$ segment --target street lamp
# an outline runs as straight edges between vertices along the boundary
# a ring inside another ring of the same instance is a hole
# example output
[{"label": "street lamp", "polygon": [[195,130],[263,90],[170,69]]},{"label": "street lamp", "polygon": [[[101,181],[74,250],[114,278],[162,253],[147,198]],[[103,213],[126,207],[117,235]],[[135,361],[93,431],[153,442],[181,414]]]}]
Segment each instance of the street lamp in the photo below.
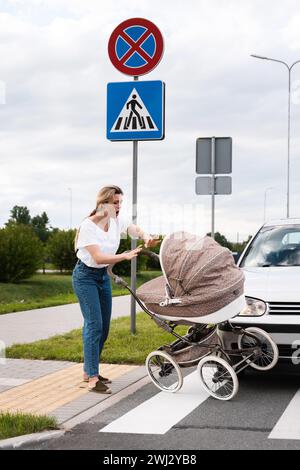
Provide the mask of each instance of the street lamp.
[{"label": "street lamp", "polygon": [[288,72],[288,137],[287,168],[287,219],[290,215],[290,127],[291,93],[291,73],[292,69],[296,64],[300,62],[299,59],[290,66],[284,61],[271,58],[254,54],[251,54],[251,58],[252,57],[259,59],[267,60],[277,62],[283,64],[287,68]]},{"label": "street lamp", "polygon": [[268,187],[270,188],[265,189],[264,196],[264,217],[263,221],[265,224],[266,220],[266,206],[267,196],[267,192],[275,188],[271,187]]}]

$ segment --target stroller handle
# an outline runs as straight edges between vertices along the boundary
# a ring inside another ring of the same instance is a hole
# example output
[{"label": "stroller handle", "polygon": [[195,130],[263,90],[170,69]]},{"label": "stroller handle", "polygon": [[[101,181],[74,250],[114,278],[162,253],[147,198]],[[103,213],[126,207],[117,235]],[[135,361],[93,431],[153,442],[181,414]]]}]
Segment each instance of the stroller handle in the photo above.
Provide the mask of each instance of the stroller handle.
[{"label": "stroller handle", "polygon": [[[117,285],[122,285],[123,287],[127,287],[129,286],[127,282],[119,276],[112,272],[115,264],[110,264],[107,269],[107,272],[109,275]],[[148,256],[150,258],[155,261],[159,263],[159,255],[151,251],[144,248],[140,251],[140,254]],[[129,251],[128,249],[125,253]]]}]

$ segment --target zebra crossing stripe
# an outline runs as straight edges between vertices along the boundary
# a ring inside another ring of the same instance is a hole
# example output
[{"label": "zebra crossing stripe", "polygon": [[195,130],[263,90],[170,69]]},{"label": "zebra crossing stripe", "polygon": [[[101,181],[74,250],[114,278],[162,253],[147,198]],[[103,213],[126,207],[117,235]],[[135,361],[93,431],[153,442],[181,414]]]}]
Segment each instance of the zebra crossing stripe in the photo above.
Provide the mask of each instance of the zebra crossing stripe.
[{"label": "zebra crossing stripe", "polygon": [[300,405],[300,388],[296,393],[293,398],[276,424],[272,431],[268,437],[270,439],[281,439],[300,440],[300,421],[299,417]]},{"label": "zebra crossing stripe", "polygon": [[114,130],[118,130],[120,129],[123,118],[121,117],[119,117],[115,126]]},{"label": "zebra crossing stripe", "polygon": [[150,116],[146,116],[146,118],[148,122],[150,129],[154,129],[154,125],[152,120]]},{"label": "zebra crossing stripe", "polygon": [[182,389],[173,394],[171,393],[161,392],[156,395],[103,428],[98,432],[109,433],[144,434],[164,434],[206,400],[210,396],[201,387],[197,371],[195,371],[184,378],[184,383]]},{"label": "zebra crossing stripe", "polygon": [[[139,128],[142,130],[152,130],[155,129],[154,123],[153,122],[150,116],[144,116],[146,117],[141,116],[142,126]],[[129,129],[128,124],[128,117],[122,118],[124,117],[119,117],[117,121],[113,130],[116,131],[124,130],[128,130]],[[138,127],[137,122],[137,118],[133,116],[132,120],[132,124],[130,128],[130,130],[136,130]],[[145,124],[145,117],[146,118],[147,125],[146,123]],[[146,125],[147,126],[148,124],[148,129],[147,129]]]}]

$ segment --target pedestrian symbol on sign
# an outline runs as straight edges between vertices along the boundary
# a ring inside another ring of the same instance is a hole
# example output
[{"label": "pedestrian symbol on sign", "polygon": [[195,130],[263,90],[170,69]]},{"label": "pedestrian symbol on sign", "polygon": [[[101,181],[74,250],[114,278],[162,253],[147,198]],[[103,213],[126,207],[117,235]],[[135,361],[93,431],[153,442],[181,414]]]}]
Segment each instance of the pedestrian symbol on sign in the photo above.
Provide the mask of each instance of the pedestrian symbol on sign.
[{"label": "pedestrian symbol on sign", "polygon": [[142,122],[142,119],[136,108],[137,105],[140,109],[144,109],[142,107],[136,99],[136,95],[134,94],[133,93],[132,98],[128,103],[127,101],[126,107],[127,109],[131,108],[131,111],[128,119],[126,123],[125,121],[125,126],[127,130],[130,124],[134,113],[137,116],[139,124],[141,128],[141,129],[145,129],[145,124],[144,119]]},{"label": "pedestrian symbol on sign", "polygon": [[158,131],[157,127],[154,121],[138,93],[134,87],[112,127],[110,132],[128,132],[144,130],[147,131]]}]

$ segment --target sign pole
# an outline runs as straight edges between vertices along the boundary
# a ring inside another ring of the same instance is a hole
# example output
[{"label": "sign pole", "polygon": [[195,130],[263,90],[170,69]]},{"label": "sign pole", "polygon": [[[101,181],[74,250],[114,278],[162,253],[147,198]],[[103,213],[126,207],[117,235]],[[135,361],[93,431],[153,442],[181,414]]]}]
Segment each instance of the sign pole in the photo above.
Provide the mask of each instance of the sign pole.
[{"label": "sign pole", "polygon": [[202,137],[197,139],[196,144],[196,174],[209,175],[197,177],[195,183],[196,195],[211,195],[211,237],[215,239],[215,207],[216,195],[232,194],[232,181],[230,176],[219,176],[224,174],[228,174],[232,172],[232,137]]},{"label": "sign pole", "polygon": [[212,179],[211,177],[212,185],[212,195],[211,220],[211,236],[214,240],[215,234],[215,147],[216,141],[215,137],[212,137],[211,142],[211,163]]},{"label": "sign pole", "polygon": [[[137,198],[138,140],[164,140],[164,83],[157,81],[151,82],[141,82],[132,88],[132,82],[127,82],[108,84],[107,91],[107,139],[114,141],[133,141],[132,223],[137,225]],[[120,23],[111,34],[108,44],[108,54],[113,65],[121,72],[132,77],[134,81],[138,81],[139,76],[150,72],[157,66],[163,56],[164,44],[162,34],[155,24],[145,18],[131,18]],[[136,292],[137,256],[131,260],[131,289],[135,295]],[[131,295],[131,333],[136,334],[136,299]],[[131,240],[131,251],[137,247],[137,240],[134,236]]]},{"label": "sign pole", "polygon": [[[137,181],[138,159],[138,141],[133,140],[133,178],[132,201],[132,223],[136,225],[137,223]],[[136,303],[135,298],[131,295],[131,334],[136,334]],[[131,288],[134,293],[136,293],[136,284],[137,262],[137,256],[131,260]],[[131,238],[131,250],[135,249],[137,245],[137,242],[136,238]],[[133,80],[138,81],[138,76],[135,76]]]}]

